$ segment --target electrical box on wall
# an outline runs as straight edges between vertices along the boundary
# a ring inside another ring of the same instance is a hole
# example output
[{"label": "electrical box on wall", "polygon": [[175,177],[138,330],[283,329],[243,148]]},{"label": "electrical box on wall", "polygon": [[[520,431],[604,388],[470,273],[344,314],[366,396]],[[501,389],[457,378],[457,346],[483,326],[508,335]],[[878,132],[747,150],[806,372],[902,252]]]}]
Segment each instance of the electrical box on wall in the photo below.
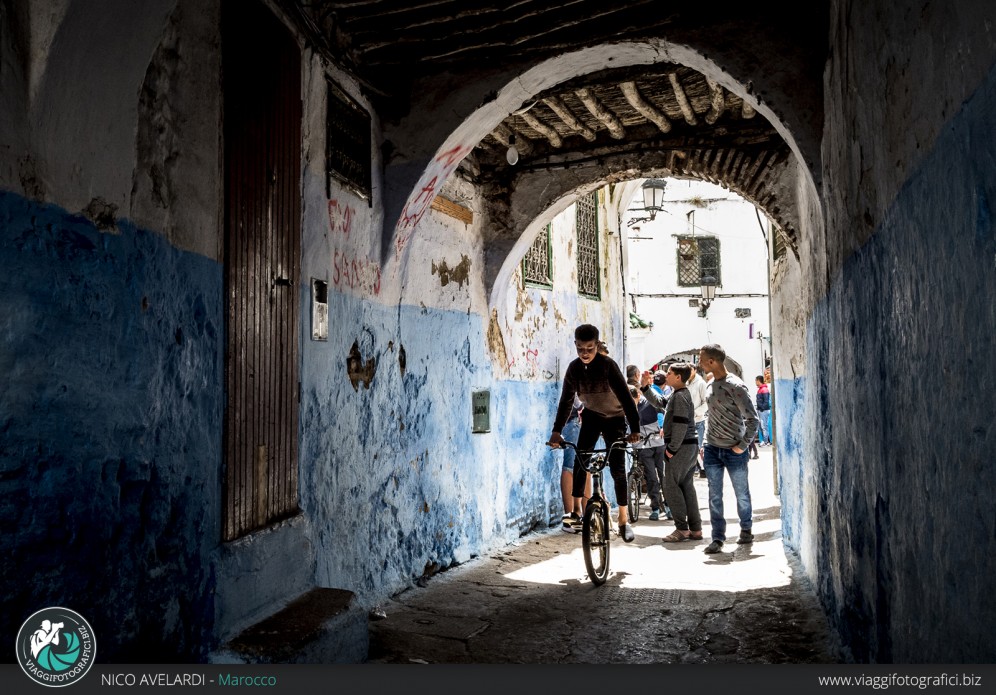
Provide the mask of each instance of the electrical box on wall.
[{"label": "electrical box on wall", "polygon": [[312,339],[318,341],[327,341],[328,337],[328,307],[327,282],[312,278]]},{"label": "electrical box on wall", "polygon": [[472,393],[473,433],[486,433],[490,432],[490,390],[475,391]]}]

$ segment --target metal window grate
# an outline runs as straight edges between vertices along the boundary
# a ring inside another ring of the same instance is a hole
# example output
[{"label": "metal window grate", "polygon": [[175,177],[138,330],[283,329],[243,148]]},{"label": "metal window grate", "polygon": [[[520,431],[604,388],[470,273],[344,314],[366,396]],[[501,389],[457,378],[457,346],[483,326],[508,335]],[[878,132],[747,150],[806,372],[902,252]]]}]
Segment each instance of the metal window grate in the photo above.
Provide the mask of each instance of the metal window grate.
[{"label": "metal window grate", "polygon": [[550,241],[551,228],[549,223],[537,236],[522,262],[522,271],[525,284],[551,289],[553,285],[552,272],[551,246]]},{"label": "metal window grate", "polygon": [[326,176],[327,195],[331,198],[331,183],[333,179],[339,180],[367,200],[371,200],[371,115],[334,84],[328,80],[326,147]]},{"label": "metal window grate", "polygon": [[597,191],[589,195],[581,198],[577,201],[576,209],[577,252],[578,256],[578,291],[580,295],[593,299],[600,299],[598,232],[597,208],[598,204]]},{"label": "metal window grate", "polygon": [[718,239],[713,237],[679,237],[677,248],[678,285],[682,287],[700,287],[702,277],[711,276],[715,278],[717,286],[721,285],[720,247]]}]

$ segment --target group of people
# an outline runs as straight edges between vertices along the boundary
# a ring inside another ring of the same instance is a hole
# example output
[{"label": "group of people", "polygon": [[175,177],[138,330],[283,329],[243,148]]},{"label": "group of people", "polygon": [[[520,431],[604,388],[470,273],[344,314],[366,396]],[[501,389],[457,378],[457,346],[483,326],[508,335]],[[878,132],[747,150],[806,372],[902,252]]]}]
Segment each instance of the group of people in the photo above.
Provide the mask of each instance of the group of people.
[{"label": "group of people", "polygon": [[[723,507],[724,470],[729,474],[737,501],[740,531],[737,543],[753,543],[751,503],[747,471],[749,449],[760,436],[762,445],[770,442],[770,393],[760,376],[756,407],[744,382],[725,369],[726,352],[717,344],[702,346],[697,365],[676,362],[654,375],[629,364],[626,377],[600,340],[597,327],[585,323],[575,329],[575,347],[579,357],[568,365],[548,446],[562,449],[564,440],[576,445],[578,452],[590,451],[601,436],[608,443],[624,440],[632,444],[645,471],[652,511],[649,520],[673,519],[676,529],[662,540],[667,544],[703,539],[702,521],[693,480],[697,471],[708,480],[711,542],[705,549],[706,554],[720,553],[727,536]],[[566,450],[560,479],[565,511],[563,530],[578,531],[585,501],[591,495],[590,478],[571,448]],[[618,507],[618,534],[627,544],[635,539],[628,517],[625,453],[617,448],[609,454],[609,466]],[[758,413],[767,416],[767,428],[762,429]]]}]

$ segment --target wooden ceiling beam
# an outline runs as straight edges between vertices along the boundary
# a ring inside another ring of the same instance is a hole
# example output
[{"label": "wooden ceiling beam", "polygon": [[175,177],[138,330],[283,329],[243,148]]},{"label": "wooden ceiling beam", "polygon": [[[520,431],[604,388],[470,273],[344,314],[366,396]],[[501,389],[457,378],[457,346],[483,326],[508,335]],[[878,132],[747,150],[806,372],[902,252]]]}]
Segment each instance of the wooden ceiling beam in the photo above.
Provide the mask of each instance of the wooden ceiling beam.
[{"label": "wooden ceiling beam", "polygon": [[[571,8],[576,5],[591,4],[591,0],[565,0],[555,5],[543,2],[518,12],[502,11],[494,20],[474,21],[485,16],[476,9],[461,14],[462,21],[459,27],[449,27],[444,31],[439,30],[446,20],[437,16],[434,20],[417,27],[405,25],[391,27],[391,31],[385,34],[383,23],[366,31],[354,31],[353,36],[366,47],[360,50],[366,54],[408,44],[414,44],[428,47],[462,45],[460,49],[484,46],[515,46],[590,20],[593,15],[607,15],[622,11],[616,7],[607,7],[600,11],[585,12],[582,8]],[[373,40],[363,40],[367,36],[374,36]],[[426,58],[433,57],[427,50]]]},{"label": "wooden ceiling beam", "polygon": [[[385,17],[396,18],[400,15],[421,15],[441,21],[445,21],[456,16],[470,14],[482,14],[499,11],[498,7],[476,8],[474,10],[461,12],[457,8],[465,7],[465,3],[460,0],[433,0],[413,1],[397,3],[387,2],[379,2],[375,0],[373,4],[381,6],[368,11],[362,10],[351,12],[338,12],[343,27],[349,31],[360,30],[363,25],[367,23],[377,24],[383,29]],[[438,11],[450,5],[453,9]]]},{"label": "wooden ceiling beam", "polygon": [[575,93],[592,115],[605,125],[612,137],[617,139],[621,139],[625,137],[625,129],[622,123],[617,116],[607,109],[589,88],[582,88],[575,91]]},{"label": "wooden ceiling beam", "polygon": [[[487,26],[476,26],[472,23],[440,33],[438,25],[398,35],[403,29],[387,32],[382,28],[376,32],[377,39],[370,41],[356,40],[356,49],[367,65],[394,64],[404,65],[415,59],[424,62],[438,62],[463,58],[468,52],[481,51],[492,61],[497,56],[525,56],[528,45],[533,44],[531,53],[554,54],[564,49],[575,50],[580,41],[586,44],[619,39],[620,35],[629,38],[652,36],[672,20],[669,16],[659,16],[651,24],[634,23],[632,19],[634,7],[651,3],[656,0],[637,0],[625,7],[598,3],[588,0],[570,0],[557,4],[553,10],[560,12],[573,5],[585,3],[590,7],[563,12],[561,16],[543,16],[550,8],[549,3],[523,17],[514,16]],[[592,24],[598,29],[593,36]],[[378,38],[390,35],[390,39]]]},{"label": "wooden ceiling beam", "polygon": [[715,123],[722,114],[725,109],[725,95],[723,87],[710,78],[705,78],[711,93],[711,106],[709,112],[703,117],[707,124],[711,125]]},{"label": "wooden ceiling beam", "polygon": [[557,97],[551,96],[542,100],[551,110],[555,114],[563,121],[565,125],[578,133],[587,141],[592,142],[596,139],[595,133],[576,116],[572,110]]},{"label": "wooden ceiling beam", "polygon": [[736,179],[736,173],[744,157],[744,153],[742,150],[738,150],[735,156],[727,169],[727,173],[730,178],[734,180]]},{"label": "wooden ceiling beam", "polygon": [[563,145],[562,140],[558,132],[553,128],[544,123],[531,113],[524,111],[520,116],[528,125],[547,139],[552,147],[559,148]]},{"label": "wooden ceiling beam", "polygon": [[677,103],[687,123],[693,126],[697,125],[697,120],[690,103],[678,79],[677,73],[673,71],[668,73],[668,77],[671,83]]},{"label": "wooden ceiling beam", "polygon": [[629,104],[639,113],[657,126],[662,133],[668,133],[671,129],[671,123],[665,114],[660,111],[642,95],[637,87],[635,82],[631,81],[619,84],[619,87]]},{"label": "wooden ceiling beam", "polygon": [[748,190],[752,189],[753,183],[760,169],[764,163],[770,156],[770,151],[766,150],[763,150],[755,157],[753,162],[747,171],[744,176],[744,187]]}]

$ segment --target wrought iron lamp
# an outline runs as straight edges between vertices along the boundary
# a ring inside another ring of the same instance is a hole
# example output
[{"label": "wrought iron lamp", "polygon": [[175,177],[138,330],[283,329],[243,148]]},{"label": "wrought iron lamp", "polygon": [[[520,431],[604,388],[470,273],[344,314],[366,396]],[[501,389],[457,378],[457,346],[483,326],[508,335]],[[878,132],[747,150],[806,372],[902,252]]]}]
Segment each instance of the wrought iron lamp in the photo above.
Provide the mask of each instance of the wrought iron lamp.
[{"label": "wrought iron lamp", "polygon": [[705,276],[700,279],[701,293],[701,297],[699,313],[699,317],[705,317],[708,310],[715,298],[716,290],[716,278],[712,276]]},{"label": "wrought iron lamp", "polygon": [[644,208],[630,208],[630,211],[637,212],[645,212],[649,213],[649,217],[640,217],[629,220],[627,224],[630,226],[645,221],[653,221],[657,213],[661,211],[666,187],[666,180],[653,178],[645,181],[641,187]]}]

